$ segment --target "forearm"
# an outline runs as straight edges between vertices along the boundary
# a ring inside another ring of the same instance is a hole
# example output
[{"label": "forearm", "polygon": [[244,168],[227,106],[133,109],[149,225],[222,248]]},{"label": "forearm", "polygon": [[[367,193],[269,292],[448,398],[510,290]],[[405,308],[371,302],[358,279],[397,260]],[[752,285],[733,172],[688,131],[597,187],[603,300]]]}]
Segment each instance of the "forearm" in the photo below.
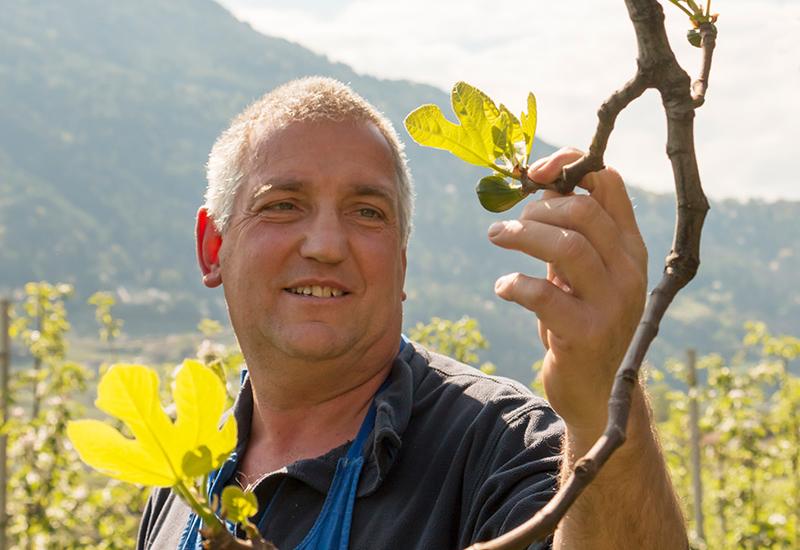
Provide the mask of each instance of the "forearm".
[{"label": "forearm", "polygon": [[[625,444],[617,450],[568,512],[556,531],[554,548],[574,550],[589,549],[595,550],[629,548],[646,548],[652,550],[676,550],[688,547],[684,520],[674,493],[657,439],[652,430],[649,409],[641,389],[637,387],[634,391]],[[571,432],[568,427],[564,445],[562,477],[567,476],[575,463],[595,442]]]}]

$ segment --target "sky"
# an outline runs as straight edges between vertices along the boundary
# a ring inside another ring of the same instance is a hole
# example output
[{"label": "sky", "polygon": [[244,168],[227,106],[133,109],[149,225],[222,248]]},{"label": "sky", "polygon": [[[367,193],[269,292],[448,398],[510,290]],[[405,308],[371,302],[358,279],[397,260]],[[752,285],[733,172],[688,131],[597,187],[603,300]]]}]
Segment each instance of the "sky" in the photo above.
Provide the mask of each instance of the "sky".
[{"label": "sky", "polygon": [[[636,50],[635,35],[622,0],[586,0],[579,2],[516,0],[403,0],[220,0],[234,15],[265,34],[286,38],[363,73],[382,78],[403,79],[430,84],[448,91],[457,80],[465,80],[517,112],[523,110],[528,91],[534,91],[538,106],[538,136],[551,143],[587,149],[596,125],[596,111],[605,98],[634,75]],[[704,188],[711,199],[748,198],[800,200],[800,179],[795,172],[800,156],[794,134],[800,127],[800,0],[713,0],[712,11],[720,13],[718,40],[713,62],[706,104],[696,112],[695,133],[699,167]],[[652,191],[669,192],[675,187],[665,150],[666,119],[657,92],[651,90],[620,115],[605,157],[606,164],[616,167],[630,183]],[[679,61],[694,79],[700,69],[700,50],[690,46],[685,38],[689,18],[664,0],[667,31]]]}]

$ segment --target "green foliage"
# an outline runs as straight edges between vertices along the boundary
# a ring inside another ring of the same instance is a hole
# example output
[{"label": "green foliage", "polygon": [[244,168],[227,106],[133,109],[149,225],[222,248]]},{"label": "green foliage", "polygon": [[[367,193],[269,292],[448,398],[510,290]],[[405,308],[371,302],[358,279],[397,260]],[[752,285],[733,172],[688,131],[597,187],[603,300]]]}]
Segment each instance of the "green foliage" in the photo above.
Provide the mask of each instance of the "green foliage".
[{"label": "green foliage", "polygon": [[530,384],[530,388],[538,395],[545,395],[544,386],[541,375],[541,371],[544,363],[543,359],[540,359],[532,364],[531,368],[534,374],[534,378]]},{"label": "green foliage", "polygon": [[[204,496],[205,476],[224,461],[235,443],[235,423],[232,417],[219,429],[218,422],[223,410],[230,405],[230,397],[224,385],[230,372],[242,366],[241,353],[204,339],[197,352],[202,361],[188,359],[170,376],[175,407],[162,408],[157,372],[143,365],[100,365],[103,375],[97,387],[97,407],[120,419],[118,429],[97,420],[74,420],[87,414],[82,402],[93,383],[93,373],[84,366],[67,359],[66,333],[69,329],[64,300],[73,293],[69,285],[52,285],[43,282],[26,284],[24,297],[13,316],[9,334],[30,352],[34,366],[15,370],[11,383],[12,417],[1,427],[9,439],[10,476],[8,482],[9,518],[8,533],[14,549],[84,548],[93,549],[126,549],[134,546],[138,523],[147,492],[116,480],[170,487],[202,516],[211,533],[225,529]],[[110,315],[114,300],[108,293],[95,293],[88,302],[96,307],[101,339],[110,344],[122,323]],[[244,520],[258,508],[253,494],[229,492],[224,512]],[[220,332],[219,324],[209,320],[200,325],[207,337]],[[82,458],[114,479],[109,479],[82,467],[76,448]],[[254,525],[247,523],[243,526],[250,537],[258,536]],[[33,404],[30,414],[25,411],[29,402]],[[170,410],[176,420],[167,417]]]},{"label": "green foliage", "polygon": [[223,331],[222,325],[217,321],[212,319],[204,318],[198,324],[197,329],[204,337],[209,338],[218,334]]},{"label": "green foliage", "polygon": [[486,209],[495,212],[505,211],[512,207],[528,194],[521,185],[508,182],[505,177],[520,180],[523,173],[527,171],[527,163],[533,143],[536,126],[536,103],[532,92],[528,98],[528,113],[523,112],[518,120],[502,103],[498,107],[493,100],[480,90],[463,82],[457,82],[451,92],[451,104],[460,124],[455,124],[446,119],[439,106],[431,104],[418,107],[407,116],[404,123],[409,135],[420,145],[446,150],[462,160],[471,164],[492,169],[495,174],[481,179],[476,189],[481,203]]},{"label": "green foliage", "polygon": [[10,336],[20,341],[33,357],[35,364],[41,365],[43,361],[57,361],[63,359],[67,350],[65,335],[70,328],[63,301],[73,294],[73,286],[65,284],[52,285],[44,282],[25,284],[25,295],[20,305],[22,312],[12,312],[12,321],[10,329]]},{"label": "green foliage", "polygon": [[91,295],[87,302],[95,307],[95,318],[99,326],[99,334],[101,341],[110,344],[120,336],[123,321],[113,317],[111,310],[116,301],[111,293],[98,291]]},{"label": "green foliage", "polygon": [[[409,331],[409,337],[413,340],[432,350],[450,357],[467,364],[476,365],[479,359],[477,351],[489,348],[489,344],[480,331],[479,324],[476,319],[465,316],[458,320],[454,321],[433,317],[428,324],[419,323]],[[491,362],[484,362],[479,368],[487,374],[492,374],[496,373],[496,368]]]},{"label": "green foliage", "polygon": [[8,436],[8,461],[10,469],[8,487],[9,536],[13,549],[85,548],[90,549],[126,549],[134,546],[138,515],[144,504],[145,494],[139,490],[88,472],[81,466],[74,449],[65,437],[68,421],[86,412],[79,399],[92,382],[92,373],[84,366],[67,359],[66,334],[69,328],[64,301],[71,293],[71,286],[31,283],[25,286],[25,295],[12,321],[11,334],[31,355],[34,366],[13,371],[9,398],[12,404],[10,419],[3,428]]},{"label": "green foliage", "polygon": [[[718,355],[705,356],[698,361],[699,370],[706,373],[707,385],[694,393],[700,403],[700,419],[705,541],[694,540],[696,548],[731,549],[796,548],[800,543],[800,421],[796,412],[800,409],[800,377],[791,373],[790,364],[800,356],[800,340],[791,336],[772,336],[763,323],[749,323],[741,357],[756,351],[758,355],[756,362],[738,362],[730,364]],[[672,390],[666,395],[670,408],[669,417],[659,425],[666,456],[678,491],[682,495],[695,535],[694,514],[689,499],[692,491],[689,452],[688,404],[690,396],[686,391]],[[670,362],[667,367],[675,379],[685,382],[686,366],[679,362]]]},{"label": "green foliage", "polygon": [[683,11],[689,18],[693,26],[687,33],[687,39],[691,45],[698,48],[702,47],[702,37],[699,29],[700,25],[706,24],[710,24],[714,33],[716,33],[716,28],[714,24],[719,16],[710,12],[711,0],[706,0],[705,8],[701,7],[698,3],[693,0],[668,0],[673,4]]},{"label": "green foliage", "polygon": [[495,175],[482,178],[476,188],[479,200],[482,206],[486,209],[492,212],[501,212],[507,210],[515,205],[527,195],[519,182],[511,182],[500,176]]},{"label": "green foliage", "polygon": [[226,486],[222,493],[222,506],[223,514],[230,520],[236,523],[244,523],[248,522],[250,517],[254,516],[258,510],[258,503],[255,495],[251,492],[246,492],[236,486]]},{"label": "green foliage", "polygon": [[232,388],[237,387],[239,374],[244,366],[244,358],[237,345],[227,346],[212,339],[222,331],[222,327],[219,322],[209,319],[203,319],[198,325],[198,330],[205,336],[197,349],[196,358],[213,371],[225,385],[228,396],[228,406],[232,405],[234,397]]},{"label": "green foliage", "polygon": [[132,434],[132,440],[102,421],[89,419],[69,422],[66,433],[84,462],[108,476],[127,482],[158,487],[173,487],[186,484],[196,477],[202,477],[221,465],[233,449],[236,441],[236,424],[231,415],[220,429],[218,423],[226,407],[226,394],[224,386],[215,373],[197,361],[186,359],[176,375],[172,390],[176,411],[176,421],[172,421],[161,406],[159,395],[159,378],[154,369],[141,365],[114,364],[103,376],[98,384],[96,406],[105,413],[121,420]]}]

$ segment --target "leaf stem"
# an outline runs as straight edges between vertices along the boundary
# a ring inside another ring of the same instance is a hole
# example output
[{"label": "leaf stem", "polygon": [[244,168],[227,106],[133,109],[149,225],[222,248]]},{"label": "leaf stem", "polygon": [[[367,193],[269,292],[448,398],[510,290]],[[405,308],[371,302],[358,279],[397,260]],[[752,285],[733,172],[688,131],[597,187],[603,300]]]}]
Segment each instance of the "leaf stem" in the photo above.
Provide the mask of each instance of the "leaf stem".
[{"label": "leaf stem", "polygon": [[696,4],[694,0],[686,0],[687,4],[690,6],[696,16],[698,14],[702,15],[702,9]]},{"label": "leaf stem", "polygon": [[687,8],[680,4],[678,0],[670,0],[671,4],[672,3],[679,8],[691,18],[693,18],[694,14],[687,9]]},{"label": "leaf stem", "polygon": [[512,172],[501,167],[496,164],[492,164],[491,169],[492,169],[499,173],[505,175],[503,176],[509,177],[515,179],[520,179],[514,176],[513,172]]},{"label": "leaf stem", "polygon": [[178,495],[202,518],[203,522],[215,532],[224,529],[224,527],[219,519],[210,508],[201,503],[184,483],[183,481],[179,481],[173,488]]}]

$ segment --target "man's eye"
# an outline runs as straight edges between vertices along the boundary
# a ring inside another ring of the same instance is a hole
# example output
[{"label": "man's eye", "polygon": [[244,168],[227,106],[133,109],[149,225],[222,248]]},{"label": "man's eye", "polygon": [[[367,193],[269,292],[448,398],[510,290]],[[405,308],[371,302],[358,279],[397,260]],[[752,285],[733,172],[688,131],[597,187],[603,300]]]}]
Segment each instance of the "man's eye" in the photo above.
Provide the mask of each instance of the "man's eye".
[{"label": "man's eye", "polygon": [[284,211],[291,210],[295,208],[294,204],[287,202],[279,202],[270,204],[265,207],[265,210],[280,211]]},{"label": "man's eye", "polygon": [[358,210],[360,216],[371,219],[378,219],[382,218],[382,214],[378,210],[371,208],[362,208]]}]

